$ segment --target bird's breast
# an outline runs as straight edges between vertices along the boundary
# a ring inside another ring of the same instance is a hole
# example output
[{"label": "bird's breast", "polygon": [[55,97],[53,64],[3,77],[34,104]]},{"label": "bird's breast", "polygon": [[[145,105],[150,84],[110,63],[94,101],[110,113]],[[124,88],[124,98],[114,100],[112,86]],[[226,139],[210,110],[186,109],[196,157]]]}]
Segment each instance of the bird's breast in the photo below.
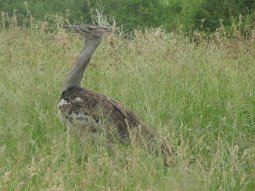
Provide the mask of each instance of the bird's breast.
[{"label": "bird's breast", "polygon": [[63,123],[71,128],[81,129],[88,130],[92,132],[95,132],[97,127],[99,123],[99,120],[94,118],[91,114],[87,107],[83,104],[83,100],[78,97],[71,101],[69,101],[62,99],[61,99],[58,105],[58,109],[60,118]]}]

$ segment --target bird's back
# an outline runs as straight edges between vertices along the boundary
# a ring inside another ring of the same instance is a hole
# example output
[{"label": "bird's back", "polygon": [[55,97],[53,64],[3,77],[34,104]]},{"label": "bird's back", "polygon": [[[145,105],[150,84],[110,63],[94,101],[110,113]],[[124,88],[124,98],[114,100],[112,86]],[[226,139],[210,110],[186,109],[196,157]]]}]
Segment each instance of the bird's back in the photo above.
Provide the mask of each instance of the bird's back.
[{"label": "bird's back", "polygon": [[141,128],[143,134],[148,134],[152,133],[148,127],[135,115],[130,111],[126,109],[116,101],[106,96],[81,88],[77,88],[73,87],[63,92],[61,96],[59,106],[58,104],[59,111],[62,121],[70,127],[72,127],[90,131],[95,132],[100,130],[97,128],[104,128],[104,131],[109,131],[116,134],[121,141],[128,140],[130,132],[135,131],[139,128]]}]

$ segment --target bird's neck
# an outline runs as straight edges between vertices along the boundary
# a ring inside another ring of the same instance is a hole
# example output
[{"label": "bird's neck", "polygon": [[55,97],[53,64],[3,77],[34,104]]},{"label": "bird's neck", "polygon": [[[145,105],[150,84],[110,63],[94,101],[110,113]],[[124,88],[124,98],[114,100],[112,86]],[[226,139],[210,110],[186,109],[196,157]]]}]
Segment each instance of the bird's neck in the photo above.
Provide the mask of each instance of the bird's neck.
[{"label": "bird's neck", "polygon": [[85,70],[90,60],[98,45],[98,44],[86,42],[86,47],[85,45],[81,52],[69,73],[66,80],[64,88],[64,91],[71,87],[80,87],[81,81]]}]

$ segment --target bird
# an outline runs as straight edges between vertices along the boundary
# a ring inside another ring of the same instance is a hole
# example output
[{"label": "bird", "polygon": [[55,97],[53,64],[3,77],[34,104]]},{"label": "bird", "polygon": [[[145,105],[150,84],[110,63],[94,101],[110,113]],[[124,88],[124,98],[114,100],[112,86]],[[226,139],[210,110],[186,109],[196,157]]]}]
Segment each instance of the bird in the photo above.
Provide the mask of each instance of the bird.
[{"label": "bird", "polygon": [[81,86],[81,80],[93,54],[101,42],[105,33],[110,32],[110,30],[105,27],[92,25],[67,25],[66,28],[69,28],[80,34],[84,39],[84,46],[68,74],[64,86],[58,105],[59,116],[62,122],[66,125],[69,130],[73,129],[80,134],[84,134],[85,133],[92,137],[95,135],[104,135],[110,141],[117,141],[123,144],[130,144],[132,139],[142,144],[147,151],[153,151],[157,148],[156,144],[159,143],[159,147],[164,157],[164,162],[165,166],[169,166],[173,160],[173,148],[165,139],[161,138],[155,130],[146,124],[130,110],[124,107],[117,101],[107,96],[82,87]]}]

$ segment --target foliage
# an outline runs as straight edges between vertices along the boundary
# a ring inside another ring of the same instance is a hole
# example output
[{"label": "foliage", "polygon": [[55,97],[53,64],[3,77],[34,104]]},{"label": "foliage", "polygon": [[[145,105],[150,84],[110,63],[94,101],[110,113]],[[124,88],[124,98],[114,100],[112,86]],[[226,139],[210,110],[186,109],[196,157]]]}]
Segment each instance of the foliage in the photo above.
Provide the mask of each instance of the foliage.
[{"label": "foliage", "polygon": [[71,0],[73,1],[65,0],[60,0],[62,1],[57,0],[53,1],[49,0],[42,0],[44,1],[36,0],[30,0],[24,1],[18,0],[14,1],[10,0],[6,0],[3,2],[1,2],[0,6],[0,10],[4,11],[9,13],[9,15],[15,14],[19,19],[19,21],[21,21],[28,17],[32,15],[34,17],[38,20],[46,20],[48,15],[55,15],[57,14],[62,16],[71,20],[80,20],[85,19],[81,16],[83,15],[82,9],[85,3],[81,0]]},{"label": "foliage", "polygon": [[227,26],[231,27],[234,23],[234,26],[238,25],[238,22],[244,26],[239,26],[243,29],[248,25],[252,25],[254,22],[255,17],[254,13],[255,7],[255,1],[245,0],[205,0],[201,5],[200,9],[196,12],[195,17],[195,28],[199,30],[214,31],[221,26]]},{"label": "foliage", "polygon": [[167,5],[162,4],[161,1],[155,0],[132,0],[128,1],[122,0],[110,0],[104,1],[100,0],[102,1],[97,1],[93,3],[90,3],[90,7],[92,11],[96,9],[102,9],[106,15],[114,17],[119,23],[123,24],[125,29],[141,28],[150,27],[158,27],[164,25],[166,26],[168,19],[171,15],[171,8]]},{"label": "foliage", "polygon": [[14,13],[18,18],[20,23],[31,15],[37,19],[43,20],[48,19],[48,15],[60,15],[62,16],[71,22],[85,22],[89,23],[93,22],[93,16],[96,10],[99,10],[105,14],[108,18],[113,17],[119,25],[123,25],[123,28],[130,31],[136,28],[144,29],[150,27],[157,27],[161,26],[168,31],[181,30],[186,32],[195,30],[214,31],[222,25],[226,26],[226,29],[233,30],[233,28],[239,24],[243,31],[249,31],[254,24],[254,13],[255,5],[254,1],[246,0],[171,0],[127,0],[75,0],[71,1],[67,0],[46,0],[42,1],[36,0],[29,0],[25,1],[19,0],[14,1],[10,0],[6,0],[4,1],[0,1],[0,10],[7,12],[11,15]]}]

